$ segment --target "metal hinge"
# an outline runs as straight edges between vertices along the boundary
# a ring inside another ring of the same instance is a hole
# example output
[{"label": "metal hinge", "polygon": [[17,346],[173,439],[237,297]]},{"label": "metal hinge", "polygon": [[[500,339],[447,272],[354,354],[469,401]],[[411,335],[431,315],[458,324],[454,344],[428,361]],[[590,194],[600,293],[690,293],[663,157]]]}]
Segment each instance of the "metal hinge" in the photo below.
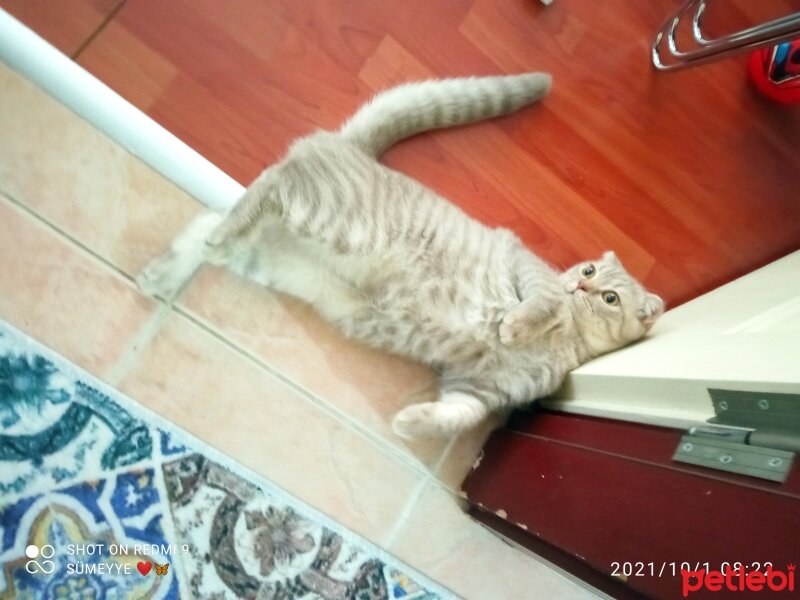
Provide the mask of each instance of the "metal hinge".
[{"label": "metal hinge", "polygon": [[753,476],[779,482],[785,482],[791,469],[796,451],[800,453],[800,394],[764,393],[709,389],[716,416],[708,421],[712,424],[692,428],[682,437],[674,455],[673,460],[735,473]]}]

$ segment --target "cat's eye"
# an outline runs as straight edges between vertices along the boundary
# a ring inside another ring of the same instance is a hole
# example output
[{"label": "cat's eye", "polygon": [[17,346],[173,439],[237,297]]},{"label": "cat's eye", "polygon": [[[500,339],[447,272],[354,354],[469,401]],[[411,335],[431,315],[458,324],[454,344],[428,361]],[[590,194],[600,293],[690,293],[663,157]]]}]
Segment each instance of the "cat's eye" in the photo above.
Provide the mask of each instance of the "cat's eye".
[{"label": "cat's eye", "polygon": [[592,277],[595,275],[596,271],[595,266],[592,264],[588,264],[590,265],[585,266],[581,271],[582,276],[587,279]]},{"label": "cat's eye", "polygon": [[603,300],[609,305],[614,306],[619,304],[619,297],[615,292],[611,291],[607,291],[603,293]]}]

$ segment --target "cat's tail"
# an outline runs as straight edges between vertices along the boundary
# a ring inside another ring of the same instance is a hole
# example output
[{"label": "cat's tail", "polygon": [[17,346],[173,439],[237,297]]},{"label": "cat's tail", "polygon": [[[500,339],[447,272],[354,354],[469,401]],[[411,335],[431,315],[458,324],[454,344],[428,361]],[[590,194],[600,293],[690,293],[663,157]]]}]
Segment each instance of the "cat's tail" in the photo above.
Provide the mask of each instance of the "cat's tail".
[{"label": "cat's tail", "polygon": [[378,94],[341,127],[339,134],[354,142],[369,154],[377,157],[396,142],[426,130],[461,125],[510,113],[545,96],[550,90],[552,79],[548,73],[535,72],[517,75],[445,79],[404,84]]}]

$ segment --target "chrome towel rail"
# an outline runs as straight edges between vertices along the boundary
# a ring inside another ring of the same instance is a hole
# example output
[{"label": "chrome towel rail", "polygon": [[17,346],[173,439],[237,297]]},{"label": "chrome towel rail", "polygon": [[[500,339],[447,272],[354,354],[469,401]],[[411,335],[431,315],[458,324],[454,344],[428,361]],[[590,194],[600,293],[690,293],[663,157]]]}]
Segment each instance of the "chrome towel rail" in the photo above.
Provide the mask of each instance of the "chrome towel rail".
[{"label": "chrome towel rail", "polygon": [[[800,37],[800,12],[792,14],[727,35],[715,38],[708,38],[702,31],[702,17],[711,0],[687,0],[662,26],[658,32],[652,47],[652,62],[657,70],[673,70],[707,62],[739,52],[777,44]],[[693,46],[683,51],[677,48],[676,35],[681,21],[688,13],[693,13],[692,20]],[[665,44],[667,52],[663,52]]]}]

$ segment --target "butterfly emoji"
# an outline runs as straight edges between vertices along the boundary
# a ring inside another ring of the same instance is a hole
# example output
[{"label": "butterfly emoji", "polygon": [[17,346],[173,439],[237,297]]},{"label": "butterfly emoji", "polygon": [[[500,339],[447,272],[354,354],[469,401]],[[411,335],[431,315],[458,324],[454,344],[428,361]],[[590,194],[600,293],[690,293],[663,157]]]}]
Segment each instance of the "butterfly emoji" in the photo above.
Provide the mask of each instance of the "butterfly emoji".
[{"label": "butterfly emoji", "polygon": [[162,576],[166,575],[168,571],[170,565],[167,563],[160,565],[158,563],[154,563],[154,567],[157,575]]}]

